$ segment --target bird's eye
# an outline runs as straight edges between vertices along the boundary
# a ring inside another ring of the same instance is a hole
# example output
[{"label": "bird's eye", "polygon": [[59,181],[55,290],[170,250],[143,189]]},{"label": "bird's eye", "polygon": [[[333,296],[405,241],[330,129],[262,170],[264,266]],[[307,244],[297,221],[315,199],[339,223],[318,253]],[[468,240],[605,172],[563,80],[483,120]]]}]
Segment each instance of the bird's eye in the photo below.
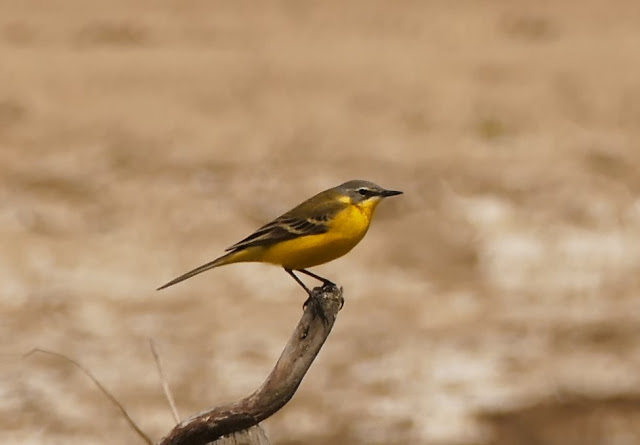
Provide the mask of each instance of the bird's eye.
[{"label": "bird's eye", "polygon": [[369,189],[364,188],[360,188],[356,191],[362,196],[365,197],[370,196],[371,192]]}]

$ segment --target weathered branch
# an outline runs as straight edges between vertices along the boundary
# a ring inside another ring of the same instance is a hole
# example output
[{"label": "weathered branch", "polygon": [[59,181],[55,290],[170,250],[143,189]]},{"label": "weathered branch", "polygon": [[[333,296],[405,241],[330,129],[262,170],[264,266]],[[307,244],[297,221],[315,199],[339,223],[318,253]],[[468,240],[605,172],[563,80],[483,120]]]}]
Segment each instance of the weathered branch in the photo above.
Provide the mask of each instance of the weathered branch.
[{"label": "weathered branch", "polygon": [[157,445],[204,445],[226,435],[249,428],[267,418],[284,406],[292,397],[329,334],[343,302],[342,290],[334,286],[325,285],[314,289],[312,297],[308,301],[302,317],[273,370],[263,384],[253,393],[244,399],[200,413],[178,424]]},{"label": "weathered branch", "polygon": [[270,442],[260,424],[251,427],[222,437],[207,445],[270,445]]}]

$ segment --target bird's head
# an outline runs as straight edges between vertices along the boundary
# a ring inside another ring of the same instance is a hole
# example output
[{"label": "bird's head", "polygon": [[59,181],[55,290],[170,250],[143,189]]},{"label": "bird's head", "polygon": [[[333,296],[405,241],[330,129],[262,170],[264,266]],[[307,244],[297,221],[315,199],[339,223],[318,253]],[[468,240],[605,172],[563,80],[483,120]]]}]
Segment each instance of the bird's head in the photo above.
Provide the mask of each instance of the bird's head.
[{"label": "bird's head", "polygon": [[370,214],[381,200],[388,197],[402,194],[404,192],[385,189],[374,183],[363,180],[351,180],[336,187],[336,190],[340,195],[341,200],[350,204],[354,205]]}]

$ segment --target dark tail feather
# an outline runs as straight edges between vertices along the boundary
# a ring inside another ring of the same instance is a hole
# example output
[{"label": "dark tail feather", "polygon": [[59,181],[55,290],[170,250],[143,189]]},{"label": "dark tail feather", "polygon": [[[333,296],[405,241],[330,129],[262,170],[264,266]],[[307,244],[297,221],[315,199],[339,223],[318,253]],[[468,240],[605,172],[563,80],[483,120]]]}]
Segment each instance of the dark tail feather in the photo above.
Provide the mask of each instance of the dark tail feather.
[{"label": "dark tail feather", "polygon": [[157,290],[161,290],[183,281],[196,275],[206,271],[213,268],[226,264],[229,262],[230,257],[234,256],[237,252],[231,252],[210,262],[196,268],[172,280],[158,288]]}]

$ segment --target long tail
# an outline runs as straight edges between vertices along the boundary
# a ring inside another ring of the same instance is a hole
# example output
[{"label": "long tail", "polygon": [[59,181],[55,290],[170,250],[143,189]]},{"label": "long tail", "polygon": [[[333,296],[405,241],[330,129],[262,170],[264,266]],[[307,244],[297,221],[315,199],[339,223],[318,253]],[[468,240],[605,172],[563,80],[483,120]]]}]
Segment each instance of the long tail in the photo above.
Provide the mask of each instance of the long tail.
[{"label": "long tail", "polygon": [[196,268],[172,280],[158,288],[157,290],[161,290],[185,280],[213,268],[238,261],[238,254],[243,251],[236,251],[234,252],[230,252],[210,262]]}]

